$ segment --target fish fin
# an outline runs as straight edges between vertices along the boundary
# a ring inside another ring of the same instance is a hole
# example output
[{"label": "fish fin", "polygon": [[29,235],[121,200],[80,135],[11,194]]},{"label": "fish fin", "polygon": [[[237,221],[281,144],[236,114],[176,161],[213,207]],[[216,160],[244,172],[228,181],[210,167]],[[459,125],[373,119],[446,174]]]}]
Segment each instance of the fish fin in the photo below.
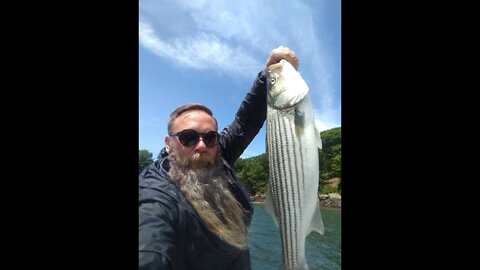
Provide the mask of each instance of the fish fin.
[{"label": "fish fin", "polygon": [[320,135],[321,130],[320,125],[321,124],[317,121],[319,120],[315,120],[315,131],[317,135],[316,138],[316,144],[319,149],[322,149],[322,143]]},{"label": "fish fin", "polygon": [[322,235],[324,235],[324,227],[320,211],[320,206],[319,199],[317,199],[316,208],[313,215],[312,219],[310,223],[310,227],[307,230],[307,236],[311,231],[315,231],[321,234]]},{"label": "fish fin", "polygon": [[294,122],[295,126],[295,132],[298,139],[299,139],[304,135],[305,117],[305,113],[302,111],[297,107],[295,110]]},{"label": "fish fin", "polygon": [[277,227],[279,227],[279,224],[276,216],[275,213],[273,205],[271,191],[270,192],[270,187],[267,188],[266,196],[264,204],[264,208],[267,213],[271,215]]}]

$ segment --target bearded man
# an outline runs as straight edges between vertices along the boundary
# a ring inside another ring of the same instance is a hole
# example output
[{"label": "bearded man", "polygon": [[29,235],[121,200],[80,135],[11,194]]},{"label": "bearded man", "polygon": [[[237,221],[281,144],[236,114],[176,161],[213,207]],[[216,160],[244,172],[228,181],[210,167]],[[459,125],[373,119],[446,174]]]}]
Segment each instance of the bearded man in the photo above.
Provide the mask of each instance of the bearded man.
[{"label": "bearded man", "polygon": [[[185,269],[191,270],[216,269],[240,270],[251,269],[250,256],[248,245],[248,230],[253,214],[253,209],[249,195],[237,178],[232,168],[234,163],[240,156],[260,130],[266,118],[266,74],[262,71],[258,74],[253,86],[240,105],[233,122],[219,133],[216,119],[210,109],[200,104],[191,103],[178,108],[170,114],[168,125],[168,134],[165,138],[165,146],[159,158],[139,175],[139,269],[146,270],[170,269],[174,270]],[[298,69],[298,60],[293,51],[285,47],[279,47],[271,52],[264,67],[280,62],[284,58]]]}]

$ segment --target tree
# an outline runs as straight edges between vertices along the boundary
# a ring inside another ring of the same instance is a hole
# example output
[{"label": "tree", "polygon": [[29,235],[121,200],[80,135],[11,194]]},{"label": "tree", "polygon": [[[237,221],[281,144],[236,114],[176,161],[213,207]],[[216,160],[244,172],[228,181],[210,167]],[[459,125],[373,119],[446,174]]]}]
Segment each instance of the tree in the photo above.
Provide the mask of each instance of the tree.
[{"label": "tree", "polygon": [[[320,133],[322,141],[322,150],[319,149],[319,169],[320,167],[319,190],[323,187],[326,180],[337,177],[341,178],[341,127],[337,127]],[[245,186],[248,192],[251,194],[265,193],[266,192],[269,173],[267,154],[265,153],[258,156],[247,158],[239,158],[234,165],[234,169],[239,179]],[[337,189],[341,193],[341,186],[339,185]]]},{"label": "tree", "polygon": [[324,180],[335,177],[341,177],[341,127],[337,127],[332,129],[321,132],[320,135],[322,139],[322,148],[319,153],[320,171],[320,184]]},{"label": "tree", "polygon": [[251,194],[265,193],[266,192],[268,177],[268,166],[267,157],[266,153],[253,157],[244,159],[240,158],[236,161],[234,165],[234,169],[239,179],[245,186],[248,192]]},{"label": "tree", "polygon": [[151,164],[153,163],[153,157],[152,159],[153,154],[147,150],[139,150],[139,174],[147,167]]}]

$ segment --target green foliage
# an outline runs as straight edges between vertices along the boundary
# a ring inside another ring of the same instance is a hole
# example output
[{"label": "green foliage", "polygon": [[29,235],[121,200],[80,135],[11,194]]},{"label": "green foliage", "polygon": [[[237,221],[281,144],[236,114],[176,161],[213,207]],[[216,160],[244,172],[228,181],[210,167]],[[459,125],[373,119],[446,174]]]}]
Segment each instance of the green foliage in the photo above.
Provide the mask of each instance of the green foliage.
[{"label": "green foliage", "polygon": [[330,193],[334,193],[338,192],[336,187],[327,185],[323,185],[325,186],[321,186],[319,191],[321,191],[319,192],[323,194]]},{"label": "green foliage", "polygon": [[267,157],[266,153],[253,157],[244,159],[240,158],[234,163],[234,168],[239,179],[245,186],[247,190],[250,194],[257,194],[266,192],[268,177],[268,168]]},{"label": "green foliage", "polygon": [[[336,192],[341,192],[341,187],[340,183],[337,187],[325,185],[325,180],[337,177],[341,178],[341,127],[337,127],[320,133],[322,141],[322,148],[319,152],[319,163],[320,173],[319,190],[321,193]],[[266,192],[268,177],[268,163],[266,153],[257,156],[249,158],[240,158],[234,163],[234,168],[239,179],[245,186],[250,194],[254,195]]]},{"label": "green foliage", "polygon": [[153,157],[152,159],[153,154],[147,150],[139,150],[139,175],[143,170],[143,169],[147,167],[151,164],[153,163]]},{"label": "green foliage", "polygon": [[320,186],[324,180],[329,179],[335,177],[341,177],[341,127],[337,127],[332,129],[321,132],[320,134],[322,141],[322,148],[319,153],[320,171]]}]

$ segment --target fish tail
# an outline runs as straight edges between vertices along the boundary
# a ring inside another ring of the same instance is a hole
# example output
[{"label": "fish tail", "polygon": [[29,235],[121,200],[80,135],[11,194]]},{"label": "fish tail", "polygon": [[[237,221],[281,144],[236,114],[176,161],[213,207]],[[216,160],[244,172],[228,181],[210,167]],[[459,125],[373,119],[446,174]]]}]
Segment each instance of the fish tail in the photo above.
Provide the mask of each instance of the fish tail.
[{"label": "fish tail", "polygon": [[308,229],[307,230],[307,236],[311,231],[315,231],[321,234],[322,235],[324,235],[324,226],[323,221],[321,216],[320,205],[319,199],[317,199],[316,206],[314,213],[310,222],[310,225]]}]

